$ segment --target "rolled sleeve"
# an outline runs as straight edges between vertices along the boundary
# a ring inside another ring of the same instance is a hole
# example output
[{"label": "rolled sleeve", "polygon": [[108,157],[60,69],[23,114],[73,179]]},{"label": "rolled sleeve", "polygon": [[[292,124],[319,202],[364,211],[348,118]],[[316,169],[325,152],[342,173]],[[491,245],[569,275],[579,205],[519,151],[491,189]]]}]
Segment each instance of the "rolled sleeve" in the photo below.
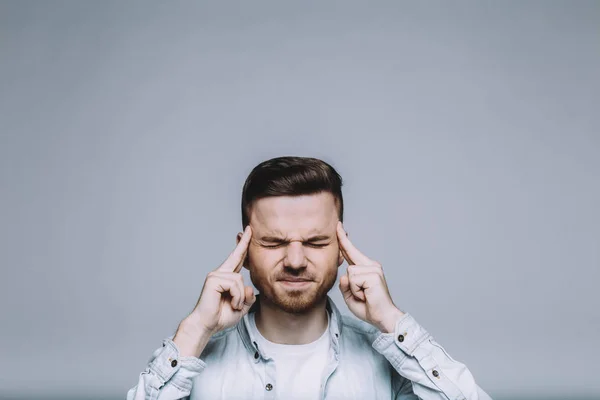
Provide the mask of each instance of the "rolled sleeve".
[{"label": "rolled sleeve", "polygon": [[406,313],[397,321],[394,333],[382,334],[377,338],[373,344],[373,346],[379,353],[384,354],[385,350],[389,348],[393,344],[400,348],[407,356],[414,356],[416,349],[426,340],[431,336],[424,328],[420,326],[410,314]]},{"label": "rolled sleeve", "polygon": [[180,357],[178,348],[171,339],[165,339],[163,342],[163,347],[159,351],[158,355],[149,363],[149,368],[151,372],[155,374],[161,385],[168,381],[181,369],[186,369],[192,372],[199,372],[207,366],[203,361],[195,357]]},{"label": "rolled sleeve", "polygon": [[410,314],[405,314],[397,321],[394,333],[381,333],[372,344],[373,348],[388,360],[399,375],[411,381],[414,394],[424,400],[444,399],[471,400],[490,399],[488,395],[477,386],[472,375],[465,365],[451,358],[442,346],[438,344],[426,330],[416,322]]},{"label": "rolled sleeve", "polygon": [[182,399],[190,394],[192,386],[192,380],[206,367],[206,363],[198,358],[194,357],[180,357],[179,350],[170,337],[163,341],[162,347],[156,350],[149,361],[147,369],[141,373],[137,385],[128,392],[127,399],[130,400],[152,399],[169,400]]}]

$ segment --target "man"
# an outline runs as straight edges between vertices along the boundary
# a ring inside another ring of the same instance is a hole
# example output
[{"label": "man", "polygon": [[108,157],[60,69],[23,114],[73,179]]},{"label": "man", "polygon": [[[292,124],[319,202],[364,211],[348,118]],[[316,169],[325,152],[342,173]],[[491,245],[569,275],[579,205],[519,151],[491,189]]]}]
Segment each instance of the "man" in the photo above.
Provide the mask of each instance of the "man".
[{"label": "man", "polygon": [[[382,266],[360,252],[349,239],[342,225],[343,217],[342,179],[332,166],[318,159],[297,157],[280,157],[263,162],[253,169],[245,183],[242,195],[242,223],[245,230],[237,236],[237,246],[223,264],[208,274],[195,309],[180,324],[173,338],[164,339],[162,347],[155,351],[147,369],[139,375],[138,384],[128,392],[128,400],[155,399],[398,399],[406,400],[463,399],[491,399],[476,384],[469,370],[451,357],[412,317],[395,306],[388,290]],[[327,294],[336,281],[338,270],[345,258],[348,263],[347,274],[341,274],[339,287],[347,306],[358,319],[342,315]],[[244,284],[240,269],[246,267],[258,294]]]}]

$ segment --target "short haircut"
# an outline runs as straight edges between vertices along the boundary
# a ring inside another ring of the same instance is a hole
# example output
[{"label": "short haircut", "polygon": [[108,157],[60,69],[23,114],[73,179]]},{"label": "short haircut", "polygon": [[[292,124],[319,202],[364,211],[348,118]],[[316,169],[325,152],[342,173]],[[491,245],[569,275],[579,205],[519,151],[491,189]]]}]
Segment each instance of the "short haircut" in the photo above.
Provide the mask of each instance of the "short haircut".
[{"label": "short haircut", "polygon": [[242,224],[244,228],[249,224],[252,204],[261,198],[280,196],[297,196],[315,194],[326,192],[333,194],[338,210],[338,217],[343,223],[343,211],[342,178],[331,165],[317,158],[290,156],[283,156],[264,161],[255,167],[248,176],[243,187],[241,208],[242,214]]}]

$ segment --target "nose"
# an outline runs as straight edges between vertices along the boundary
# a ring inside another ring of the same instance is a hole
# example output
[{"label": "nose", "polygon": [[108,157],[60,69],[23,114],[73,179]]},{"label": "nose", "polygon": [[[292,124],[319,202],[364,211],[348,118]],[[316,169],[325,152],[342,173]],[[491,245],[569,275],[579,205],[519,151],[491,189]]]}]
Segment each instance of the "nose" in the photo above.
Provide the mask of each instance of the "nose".
[{"label": "nose", "polygon": [[305,255],[305,251],[304,247],[301,243],[291,241],[286,247],[286,256],[284,260],[284,266],[290,268],[298,269],[301,268],[305,268],[307,265],[307,259]]}]

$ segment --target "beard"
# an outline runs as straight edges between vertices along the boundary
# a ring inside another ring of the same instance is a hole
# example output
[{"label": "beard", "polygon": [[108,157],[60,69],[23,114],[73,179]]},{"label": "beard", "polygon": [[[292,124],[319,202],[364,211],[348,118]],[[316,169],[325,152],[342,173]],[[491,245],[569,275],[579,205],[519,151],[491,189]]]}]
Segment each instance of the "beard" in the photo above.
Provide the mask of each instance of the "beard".
[{"label": "beard", "polygon": [[284,289],[276,281],[287,276],[296,278],[300,277],[308,279],[313,278],[310,276],[286,273],[283,271],[275,277],[275,285],[270,283],[266,276],[257,273],[255,268],[250,268],[250,277],[252,282],[259,292],[262,297],[278,308],[288,313],[295,314],[303,314],[313,309],[318,305],[325,301],[328,293],[334,285],[337,278],[338,269],[336,268],[328,268],[326,273],[323,277],[322,283],[312,282],[308,288],[298,289]]}]

